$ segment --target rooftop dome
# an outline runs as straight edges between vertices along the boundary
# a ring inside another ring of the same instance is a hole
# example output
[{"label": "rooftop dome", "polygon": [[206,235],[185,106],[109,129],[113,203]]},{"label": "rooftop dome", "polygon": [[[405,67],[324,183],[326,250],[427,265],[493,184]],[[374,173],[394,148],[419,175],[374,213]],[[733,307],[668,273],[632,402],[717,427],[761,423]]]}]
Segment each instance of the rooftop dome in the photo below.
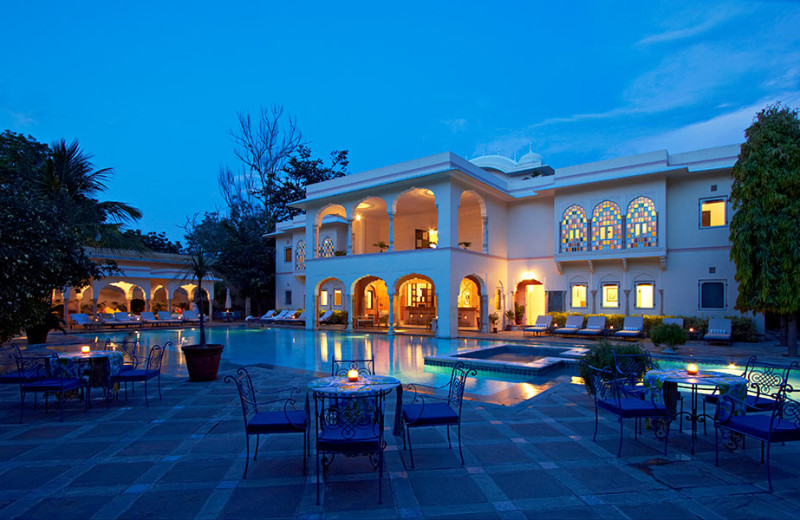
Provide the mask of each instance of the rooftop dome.
[{"label": "rooftop dome", "polygon": [[542,166],[542,156],[531,151],[529,151],[520,158],[519,162],[519,166],[523,166],[527,167],[534,166]]}]

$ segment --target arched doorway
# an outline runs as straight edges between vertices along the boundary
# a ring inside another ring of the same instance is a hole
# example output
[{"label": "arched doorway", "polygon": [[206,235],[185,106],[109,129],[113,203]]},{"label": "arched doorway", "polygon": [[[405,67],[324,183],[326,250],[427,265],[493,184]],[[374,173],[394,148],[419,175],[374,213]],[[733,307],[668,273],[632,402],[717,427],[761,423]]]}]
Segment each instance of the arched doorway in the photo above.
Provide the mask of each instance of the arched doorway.
[{"label": "arched doorway", "polygon": [[352,224],[352,254],[380,253],[387,248],[390,240],[389,220],[386,201],[379,197],[370,197],[358,203],[355,209],[355,214]]},{"label": "arched doorway", "polygon": [[462,279],[459,287],[458,304],[458,328],[466,330],[481,330],[481,285],[479,280],[475,276],[471,275]]},{"label": "arched doorway", "polygon": [[180,287],[175,290],[172,296],[172,310],[176,312],[181,312],[184,310],[189,310],[190,304],[189,293],[185,287]]},{"label": "arched doorway", "polygon": [[394,250],[398,251],[435,248],[438,242],[438,215],[433,191],[429,189],[412,188],[399,196],[394,203],[393,234]]},{"label": "arched doorway", "polygon": [[330,277],[323,280],[318,283],[315,291],[316,296],[315,317],[307,316],[307,320],[314,319],[315,323],[321,313],[329,311],[347,311],[347,303],[345,300],[345,284],[340,280],[334,277]]},{"label": "arched doorway", "polygon": [[354,318],[353,324],[355,328],[365,328],[388,327],[390,303],[386,284],[383,279],[373,276],[366,276],[356,281],[353,294],[354,296],[353,308]]},{"label": "arched doorway", "polygon": [[99,313],[128,312],[126,294],[122,288],[112,284],[104,286],[99,292],[98,297],[98,305],[97,309]]},{"label": "arched doorway", "polygon": [[153,312],[165,311],[169,311],[169,305],[167,288],[163,286],[158,286],[152,291],[151,302],[151,308]]},{"label": "arched doorway", "polygon": [[514,308],[517,319],[517,323],[521,325],[529,325],[534,323],[538,315],[546,314],[544,285],[540,281],[533,279],[527,279],[518,283],[516,288],[514,302]]},{"label": "arched doorway", "polygon": [[458,211],[458,245],[464,249],[476,251],[484,251],[484,231],[485,203],[481,197],[471,190],[465,190],[461,195]]},{"label": "arched doorway", "polygon": [[437,313],[434,284],[431,279],[426,276],[417,274],[412,274],[400,278],[396,285],[396,313],[398,326],[409,328],[431,329],[431,320],[436,317]]}]

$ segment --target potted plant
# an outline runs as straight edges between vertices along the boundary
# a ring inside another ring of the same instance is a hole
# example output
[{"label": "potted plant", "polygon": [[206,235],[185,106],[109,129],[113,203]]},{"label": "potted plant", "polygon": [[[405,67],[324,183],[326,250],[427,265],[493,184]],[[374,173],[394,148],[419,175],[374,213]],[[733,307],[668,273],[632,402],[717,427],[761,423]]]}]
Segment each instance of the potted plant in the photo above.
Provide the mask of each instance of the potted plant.
[{"label": "potted plant", "polygon": [[515,318],[515,314],[513,310],[508,310],[505,312],[506,320],[506,330],[515,330],[514,323]]},{"label": "potted plant", "polygon": [[65,335],[66,333],[62,326],[62,322],[56,313],[51,310],[49,312],[45,313],[40,323],[25,328],[27,340],[29,345],[34,344],[46,343],[48,335],[51,330],[61,330]]},{"label": "potted plant", "polygon": [[522,325],[524,319],[525,313],[525,308],[526,308],[524,304],[517,304],[515,301],[514,308],[514,320],[517,325]]},{"label": "potted plant", "polygon": [[379,241],[375,243],[374,242],[373,246],[378,247],[381,253],[385,250],[383,249],[388,249],[389,245],[382,241]]},{"label": "potted plant", "polygon": [[471,246],[471,242],[469,241],[461,241],[463,242],[459,242],[458,245],[463,247],[465,250],[467,249]]},{"label": "potted plant", "polygon": [[675,347],[685,344],[688,338],[686,331],[679,324],[662,324],[652,327],[650,334],[651,338],[655,346],[666,345],[661,353],[676,353]]},{"label": "potted plant", "polygon": [[497,333],[497,323],[499,319],[499,317],[496,313],[493,313],[489,314],[488,318],[491,324],[493,333]]},{"label": "potted plant", "polygon": [[195,246],[188,262],[188,270],[197,282],[197,289],[195,295],[200,320],[199,324],[200,332],[199,343],[195,345],[183,345],[181,349],[185,358],[190,381],[212,381],[216,379],[224,345],[206,343],[204,307],[203,305],[205,292],[202,288],[202,282],[213,270],[213,257],[201,246]]}]

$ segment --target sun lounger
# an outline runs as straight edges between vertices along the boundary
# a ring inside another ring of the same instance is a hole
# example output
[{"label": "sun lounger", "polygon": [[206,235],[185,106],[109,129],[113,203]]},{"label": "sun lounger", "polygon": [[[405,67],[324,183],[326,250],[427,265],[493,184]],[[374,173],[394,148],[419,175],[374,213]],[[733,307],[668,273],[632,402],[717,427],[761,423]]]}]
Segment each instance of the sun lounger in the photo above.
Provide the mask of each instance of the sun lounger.
[{"label": "sun lounger", "polygon": [[183,319],[173,318],[169,311],[158,311],[158,322],[165,325],[179,325],[183,323]]},{"label": "sun lounger", "polygon": [[264,324],[275,323],[283,320],[290,317],[295,311],[289,309],[281,310],[278,314],[268,318],[263,318],[258,321]]},{"label": "sun lounger", "polygon": [[624,338],[638,338],[643,336],[644,320],[642,316],[630,316],[624,318],[623,328],[615,333],[615,337]]},{"label": "sun lounger", "polygon": [[303,311],[296,317],[291,317],[287,319],[283,320],[283,322],[281,323],[292,324],[305,324],[306,320],[306,313],[307,312]]},{"label": "sun lounger", "polygon": [[126,326],[125,323],[118,322],[115,318],[115,313],[99,313],[97,321],[100,325],[109,327]]},{"label": "sun lounger", "polygon": [[114,318],[117,323],[125,326],[134,327],[141,327],[142,322],[131,318],[127,312],[114,312]]},{"label": "sun lounger", "polygon": [[554,334],[568,335],[572,335],[576,334],[583,324],[584,316],[574,316],[568,316],[564,327],[554,329]]},{"label": "sun lounger", "polygon": [[193,323],[199,323],[200,319],[197,313],[193,311],[189,310],[185,310],[184,312],[183,310],[183,320],[184,322]]},{"label": "sun lounger", "polygon": [[319,321],[320,324],[330,323],[331,320],[333,316],[333,311],[331,310],[327,310],[320,316]]},{"label": "sun lounger", "polygon": [[144,311],[140,313],[140,317],[142,325],[158,326],[159,323],[155,316],[152,312],[144,312]]},{"label": "sun lounger", "polygon": [[529,333],[536,335],[537,334],[541,334],[549,332],[552,328],[552,321],[553,317],[550,315],[538,315],[535,324],[532,326],[523,328],[523,336]]},{"label": "sun lounger", "polygon": [[100,324],[90,319],[86,313],[73,313],[75,314],[70,314],[70,318],[76,326],[78,325],[85,329],[97,328]]},{"label": "sun lounger", "polygon": [[713,341],[725,342],[729,345],[731,344],[732,324],[731,319],[710,319],[708,331],[703,338],[706,343]]},{"label": "sun lounger", "polygon": [[605,316],[590,316],[588,318],[586,327],[577,331],[577,335],[588,336],[602,336],[604,331],[605,326],[606,318]]},{"label": "sun lounger", "polygon": [[271,310],[259,317],[257,316],[248,316],[244,319],[246,323],[255,322],[259,322],[260,320],[264,320],[270,318],[274,316],[276,312],[275,310]]}]

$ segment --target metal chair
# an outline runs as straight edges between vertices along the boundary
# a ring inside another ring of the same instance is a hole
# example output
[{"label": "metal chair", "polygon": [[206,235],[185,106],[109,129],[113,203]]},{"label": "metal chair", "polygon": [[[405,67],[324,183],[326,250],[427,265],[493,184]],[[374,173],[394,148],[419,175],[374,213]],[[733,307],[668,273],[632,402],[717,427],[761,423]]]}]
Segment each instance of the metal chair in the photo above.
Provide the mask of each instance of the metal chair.
[{"label": "metal chair", "polygon": [[138,340],[129,341],[127,340],[113,342],[111,339],[107,339],[105,345],[105,350],[114,350],[123,354],[123,363],[120,369],[121,372],[135,369],[138,365],[138,358],[136,357],[136,353],[138,346]]},{"label": "metal chair", "polygon": [[157,378],[159,399],[162,399],[160,384],[161,367],[164,350],[173,344],[170,342],[166,342],[163,347],[155,345],[150,349],[148,357],[142,362],[137,362],[137,367],[142,365],[146,368],[138,368],[122,371],[111,378],[111,384],[118,383],[124,384],[125,388],[125,398],[127,402],[127,383],[129,382],[133,385],[134,382],[144,382],[144,389],[146,404],[149,408],[149,402],[147,392],[147,382],[151,379]]},{"label": "metal chair", "polygon": [[[300,389],[292,388],[271,393],[275,394],[289,390],[289,397],[258,402],[256,395],[257,393],[249,373],[246,368],[239,368],[236,372],[236,377],[227,374],[223,380],[227,383],[235,383],[240,397],[245,427],[246,445],[246,463],[242,479],[246,479],[249,463],[250,435],[256,435],[256,447],[253,461],[257,459],[259,441],[262,434],[285,433],[303,433],[303,470],[305,475],[308,449],[307,423],[305,411],[296,409],[294,395]],[[284,409],[272,411],[259,411],[257,406],[282,403]],[[257,392],[263,394],[269,394],[266,392]]]},{"label": "metal chair", "polygon": [[331,376],[346,376],[350,370],[354,369],[358,371],[359,376],[370,375],[375,375],[374,358],[366,359],[339,359],[333,358],[332,361]]},{"label": "metal chair", "polygon": [[[764,412],[771,411],[778,405],[774,395],[780,392],[793,392],[792,388],[788,383],[788,379],[792,370],[797,370],[800,365],[795,361],[788,365],[758,362],[756,356],[752,355],[748,360],[741,377],[748,380],[748,394],[745,400],[747,412]],[[720,397],[716,391],[706,396],[703,403],[704,414],[706,402],[717,405]]]},{"label": "metal chair", "polygon": [[378,503],[382,504],[382,486],[384,463],[384,451],[386,444],[384,440],[385,392],[375,391],[344,395],[313,392],[316,442],[317,504],[320,505],[320,465],[324,474],[334,460],[334,456],[338,453],[348,456],[359,455],[367,455],[374,468],[378,469]]},{"label": "metal chair", "polygon": [[[615,373],[608,367],[602,369],[583,363],[590,372],[592,392],[595,404],[595,428],[592,441],[596,441],[599,417],[599,410],[603,410],[616,416],[620,426],[620,438],[617,457],[621,456],[623,437],[623,419],[631,418],[636,419],[645,418],[662,419],[656,422],[655,431],[657,437],[664,436],[664,452],[666,456],[671,418],[671,413],[665,405],[656,403],[652,396],[648,399],[643,399],[636,395],[629,377],[616,377]],[[634,438],[638,438],[638,428],[634,427]]]},{"label": "metal chair", "polygon": [[766,446],[766,464],[769,489],[772,490],[770,463],[771,444],[775,442],[787,442],[800,440],[800,403],[786,396],[786,388],[782,388],[774,396],[771,414],[737,414],[737,409],[741,410],[748,405],[729,396],[724,396],[720,401],[715,414],[715,464],[719,466],[719,445],[721,430],[727,431],[727,435],[723,435],[727,447],[732,450],[736,448],[744,436],[751,437],[761,441],[761,463],[765,462],[765,444]]},{"label": "metal chair", "polygon": [[[75,390],[84,390],[85,382],[78,374],[71,360],[67,358],[59,358],[55,353],[46,356],[26,357],[19,356],[17,359],[20,389],[20,423],[23,423],[24,405],[26,393],[34,393],[34,398],[39,391],[45,395],[45,411],[47,412],[49,394],[56,394],[60,405],[60,420],[63,422],[66,393]],[[89,405],[84,394],[85,407]]]},{"label": "metal chair", "polygon": [[461,436],[461,416],[463,396],[467,377],[476,375],[477,371],[473,369],[467,369],[463,363],[457,363],[453,368],[449,382],[447,396],[425,395],[419,393],[413,384],[407,385],[408,389],[414,392],[414,397],[411,403],[402,406],[402,415],[405,427],[403,434],[403,445],[406,450],[406,437],[407,437],[412,469],[414,465],[413,450],[410,433],[411,428],[424,427],[447,426],[448,447],[452,448],[450,433],[450,426],[457,426],[457,437],[461,464],[464,465]]}]

